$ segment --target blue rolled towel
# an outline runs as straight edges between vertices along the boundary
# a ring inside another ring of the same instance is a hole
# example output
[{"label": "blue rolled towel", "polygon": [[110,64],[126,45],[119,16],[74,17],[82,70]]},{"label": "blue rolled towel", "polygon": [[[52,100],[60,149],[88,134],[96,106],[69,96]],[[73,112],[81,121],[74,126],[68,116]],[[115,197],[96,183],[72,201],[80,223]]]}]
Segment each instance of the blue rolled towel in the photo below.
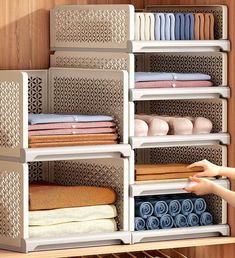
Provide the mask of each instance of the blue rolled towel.
[{"label": "blue rolled towel", "polygon": [[209,225],[213,224],[213,217],[211,213],[207,212],[203,212],[200,216],[200,225]]},{"label": "blue rolled towel", "polygon": [[193,212],[194,206],[193,202],[191,201],[193,200],[187,199],[181,199],[183,200],[179,200],[181,204],[181,212],[182,214],[187,216],[188,215]]},{"label": "blue rolled towel", "polygon": [[185,40],[185,34],[184,36],[185,30],[185,17],[183,13],[176,13],[175,16],[175,39],[178,40]]},{"label": "blue rolled towel", "polygon": [[168,214],[164,214],[160,219],[160,228],[163,229],[172,228],[174,225],[174,221],[173,217]]},{"label": "blue rolled towel", "polygon": [[153,214],[157,217],[161,217],[162,216],[168,212],[168,206],[166,202],[162,200],[153,200],[155,201],[150,200],[150,201],[154,208]]},{"label": "blue rolled towel", "polygon": [[177,216],[176,214],[175,221],[175,226],[178,227],[187,227],[188,225],[187,219],[186,216],[182,215],[183,214],[178,214]]},{"label": "blue rolled towel", "polygon": [[174,217],[175,216],[181,212],[181,205],[179,201],[177,200],[166,200],[166,201],[168,205],[168,211],[170,215]]},{"label": "blue rolled towel", "polygon": [[154,230],[159,228],[159,220],[158,218],[154,216],[151,216],[147,218],[146,221],[146,228],[149,230]]},{"label": "blue rolled towel", "polygon": [[135,229],[136,231],[145,230],[145,220],[143,218],[139,217],[135,217],[134,219]]},{"label": "blue rolled towel", "polygon": [[192,227],[197,226],[199,226],[199,217],[198,215],[194,213],[190,213],[187,217],[188,226]]},{"label": "blue rolled towel", "polygon": [[140,217],[144,219],[148,218],[149,217],[153,214],[154,209],[152,204],[150,202],[140,201],[136,201],[135,208],[135,215],[136,217]]},{"label": "blue rolled towel", "polygon": [[192,13],[189,13],[185,14],[185,40],[194,40],[194,15]]},{"label": "blue rolled towel", "polygon": [[204,198],[193,198],[192,200],[194,204],[194,212],[199,215],[203,213],[206,209],[207,206]]}]

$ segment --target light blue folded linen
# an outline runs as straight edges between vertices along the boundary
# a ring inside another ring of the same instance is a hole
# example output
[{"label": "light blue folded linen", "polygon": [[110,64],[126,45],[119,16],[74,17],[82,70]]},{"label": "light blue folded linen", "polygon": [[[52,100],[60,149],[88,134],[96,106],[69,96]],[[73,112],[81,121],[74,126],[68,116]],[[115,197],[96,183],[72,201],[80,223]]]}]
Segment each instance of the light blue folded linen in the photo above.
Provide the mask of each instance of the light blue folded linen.
[{"label": "light blue folded linen", "polygon": [[32,125],[35,124],[55,123],[72,122],[87,122],[106,121],[111,121],[113,120],[112,116],[98,115],[89,115],[69,114],[34,114],[30,113],[28,116],[28,123]]},{"label": "light blue folded linen", "polygon": [[187,219],[186,216],[182,215],[183,214],[180,214],[176,215],[174,220],[175,222],[175,226],[178,227],[187,227],[188,225]]},{"label": "light blue folded linen", "polygon": [[207,206],[204,198],[192,198],[192,200],[194,204],[194,212],[199,215],[203,213],[204,212],[205,212]]},{"label": "light blue folded linen", "polygon": [[209,225],[213,224],[213,217],[211,213],[207,212],[203,212],[200,216],[200,225]]},{"label": "light blue folded linen", "polygon": [[185,34],[184,36],[185,30],[185,17],[183,13],[176,13],[175,16],[175,39],[178,40],[185,40]]},{"label": "light blue folded linen", "polygon": [[165,39],[168,40],[175,40],[175,17],[173,13],[166,13],[165,16]]},{"label": "light blue folded linen", "polygon": [[162,200],[152,200],[150,199],[151,204],[152,204],[154,209],[153,213],[156,217],[160,217],[164,215],[168,212],[168,206],[166,202]]},{"label": "light blue folded linen", "polygon": [[163,229],[172,228],[174,225],[174,220],[172,216],[168,214],[164,214],[160,219],[160,228]]},{"label": "light blue folded linen", "polygon": [[181,212],[182,214],[187,216],[188,215],[193,212],[194,206],[193,202],[191,201],[193,200],[187,199],[180,199],[179,201],[181,204]]},{"label": "light blue folded linen", "polygon": [[189,13],[185,14],[185,40],[194,40],[194,15],[192,13]]},{"label": "light blue folded linen", "polygon": [[140,201],[136,201],[135,206],[135,215],[136,217],[140,217],[144,219],[148,218],[149,217],[153,214],[154,209],[152,204],[150,202],[144,201],[138,200]]},{"label": "light blue folded linen", "polygon": [[155,23],[154,30],[155,40],[161,40],[161,20],[159,15],[157,14],[159,13],[155,13]]},{"label": "light blue folded linen", "polygon": [[149,230],[154,230],[159,228],[159,219],[155,216],[151,216],[147,218],[146,221],[146,228]]},{"label": "light blue folded linen", "polygon": [[143,218],[139,217],[135,217],[134,219],[135,229],[136,231],[145,230],[145,220]]},{"label": "light blue folded linen", "polygon": [[[155,16],[155,40],[160,40],[165,40],[165,17],[164,13],[156,13]],[[160,39],[159,38],[159,30],[160,32]]]},{"label": "light blue folded linen", "polygon": [[199,226],[199,217],[198,215],[194,213],[190,213],[187,217],[188,226],[192,227],[195,226]]}]

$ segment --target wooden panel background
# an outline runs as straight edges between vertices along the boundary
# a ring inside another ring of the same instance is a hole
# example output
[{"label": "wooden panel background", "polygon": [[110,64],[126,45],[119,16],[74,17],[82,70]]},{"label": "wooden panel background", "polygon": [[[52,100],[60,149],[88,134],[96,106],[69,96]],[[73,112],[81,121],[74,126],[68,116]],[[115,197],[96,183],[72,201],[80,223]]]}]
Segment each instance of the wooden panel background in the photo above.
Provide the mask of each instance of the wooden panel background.
[{"label": "wooden panel background", "polygon": [[[141,9],[146,4],[190,4],[194,5],[199,4],[226,4],[229,8],[229,38],[231,42],[232,50],[229,54],[229,84],[232,91],[232,95],[229,101],[229,131],[232,137],[232,141],[229,150],[229,165],[235,167],[235,129],[233,116],[235,108],[235,97],[234,93],[235,85],[235,52],[233,46],[235,43],[235,35],[234,31],[235,19],[235,0],[144,0],[65,0],[0,0],[0,69],[44,69],[49,67],[49,12],[55,5],[64,4],[109,4],[132,3],[137,9]],[[191,258],[201,258],[205,257],[222,258],[231,258],[235,257],[235,245],[224,245],[226,246],[200,247],[182,250]],[[232,235],[235,236],[235,210],[229,207],[229,222],[231,226]],[[235,184],[231,183],[234,190],[235,190]]]}]

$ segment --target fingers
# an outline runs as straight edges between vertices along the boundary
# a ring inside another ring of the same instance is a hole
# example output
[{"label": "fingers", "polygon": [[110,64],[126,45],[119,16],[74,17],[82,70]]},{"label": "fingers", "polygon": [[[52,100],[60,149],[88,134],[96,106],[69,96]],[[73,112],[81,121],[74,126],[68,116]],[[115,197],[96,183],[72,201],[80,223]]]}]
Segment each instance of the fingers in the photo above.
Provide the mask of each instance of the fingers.
[{"label": "fingers", "polygon": [[200,166],[204,167],[205,163],[203,159],[202,161],[195,162],[189,165],[187,168],[191,168],[195,167]]},{"label": "fingers", "polygon": [[201,179],[197,177],[189,177],[189,179],[193,182],[200,183],[201,181]]},{"label": "fingers", "polygon": [[205,172],[204,170],[204,172],[200,172],[193,175],[193,177],[202,177],[207,176]]}]

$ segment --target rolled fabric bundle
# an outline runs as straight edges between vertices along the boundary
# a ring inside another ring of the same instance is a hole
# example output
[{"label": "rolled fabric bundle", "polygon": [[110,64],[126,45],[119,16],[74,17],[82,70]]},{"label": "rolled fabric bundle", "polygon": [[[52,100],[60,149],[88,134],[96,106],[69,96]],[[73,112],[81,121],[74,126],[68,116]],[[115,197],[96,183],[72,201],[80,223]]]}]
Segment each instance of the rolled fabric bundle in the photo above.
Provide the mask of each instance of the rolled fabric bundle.
[{"label": "rolled fabric bundle", "polygon": [[150,200],[150,201],[154,208],[153,214],[157,217],[160,217],[164,215],[168,212],[168,206],[166,202],[162,200]]},{"label": "rolled fabric bundle", "polygon": [[181,213],[186,216],[193,212],[194,206],[193,202],[189,199],[181,199],[183,200],[179,200],[181,204]]},{"label": "rolled fabric bundle", "polygon": [[155,216],[151,216],[147,218],[146,221],[146,228],[149,230],[154,230],[159,228],[159,219]]},{"label": "rolled fabric bundle", "polygon": [[174,225],[174,220],[172,216],[168,214],[164,214],[160,219],[160,228],[163,229],[172,228]]},{"label": "rolled fabric bundle", "polygon": [[141,25],[140,17],[139,13],[135,13],[135,40],[140,40],[140,23]]},{"label": "rolled fabric bundle", "polygon": [[177,227],[181,227],[179,228],[183,227],[187,227],[188,225],[187,219],[185,215],[179,214],[175,216],[175,226]]},{"label": "rolled fabric bundle", "polygon": [[204,40],[205,38],[205,23],[204,14],[202,13],[197,13],[194,15],[195,19],[194,28],[195,36],[195,40]]},{"label": "rolled fabric bundle", "polygon": [[145,220],[143,218],[139,217],[135,217],[134,219],[135,231],[138,231],[145,230]]},{"label": "rolled fabric bundle", "polygon": [[202,134],[207,133],[207,134],[211,132],[213,127],[213,126],[212,122],[208,119],[203,117],[197,117],[195,118],[194,118],[192,122],[193,122],[193,133],[196,134]]},{"label": "rolled fabric bundle", "polygon": [[153,206],[150,202],[140,201],[136,201],[135,206],[135,215],[136,217],[140,217],[144,219],[148,218],[149,217],[153,214],[154,210]]},{"label": "rolled fabric bundle", "polygon": [[207,212],[203,212],[200,216],[200,225],[209,225],[213,224],[213,217],[211,213]]},{"label": "rolled fabric bundle", "polygon": [[205,16],[205,40],[214,40],[214,15],[211,13],[206,13]]},{"label": "rolled fabric bundle", "polygon": [[185,30],[185,17],[183,13],[176,13],[175,16],[175,39],[178,40],[185,40],[185,34],[184,36]]},{"label": "rolled fabric bundle", "polygon": [[199,215],[203,213],[206,209],[207,205],[206,206],[206,202],[204,198],[193,198],[192,200],[194,204],[194,212]]},{"label": "rolled fabric bundle", "polygon": [[134,123],[135,122],[134,128],[135,132],[134,135],[137,136],[147,136],[148,134],[148,124],[144,121],[140,119],[135,119]]},{"label": "rolled fabric bundle", "polygon": [[199,217],[198,215],[194,213],[190,213],[187,217],[188,226],[192,227],[197,226],[199,226]]},{"label": "rolled fabric bundle", "polygon": [[185,40],[194,40],[194,17],[192,13],[189,13],[185,14]]},{"label": "rolled fabric bundle", "polygon": [[179,201],[177,200],[166,200],[166,201],[168,204],[168,211],[170,215],[174,217],[180,213],[181,211],[181,205]]}]

